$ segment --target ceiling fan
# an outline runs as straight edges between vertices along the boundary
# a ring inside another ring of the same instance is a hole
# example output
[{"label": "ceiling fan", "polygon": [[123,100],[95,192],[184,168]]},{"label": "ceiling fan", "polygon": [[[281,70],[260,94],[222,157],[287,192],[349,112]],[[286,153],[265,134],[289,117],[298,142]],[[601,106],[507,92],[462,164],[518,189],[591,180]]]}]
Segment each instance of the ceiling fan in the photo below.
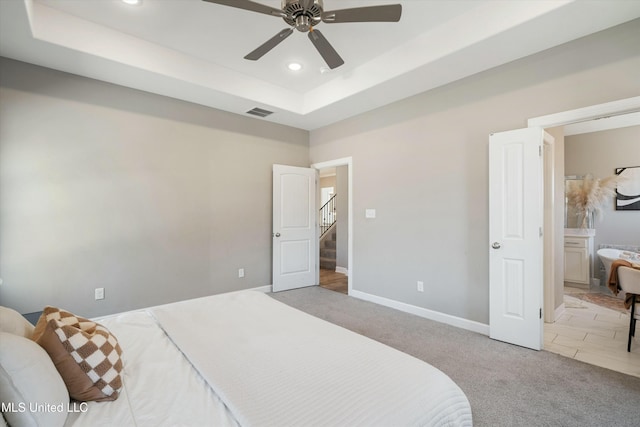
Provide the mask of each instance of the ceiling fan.
[{"label": "ceiling fan", "polygon": [[331,70],[344,64],[343,60],[319,30],[315,30],[315,26],[322,22],[329,24],[334,23],[363,22],[398,22],[401,16],[402,8],[400,4],[363,7],[330,11],[324,11],[323,0],[281,0],[281,10],[249,0],[202,0],[208,2],[228,6],[282,18],[291,28],[284,29],[253,51],[248,54],[243,58],[250,60],[257,60],[275,47],[293,33],[294,28],[301,32],[307,32],[309,38]]}]

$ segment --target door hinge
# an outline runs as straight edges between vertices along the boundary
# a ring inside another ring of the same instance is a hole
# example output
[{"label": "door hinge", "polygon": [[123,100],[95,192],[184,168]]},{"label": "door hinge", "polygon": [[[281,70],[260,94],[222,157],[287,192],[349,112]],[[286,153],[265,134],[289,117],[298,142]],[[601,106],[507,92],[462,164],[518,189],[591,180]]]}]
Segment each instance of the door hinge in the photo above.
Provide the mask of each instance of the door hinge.
[{"label": "door hinge", "polygon": [[542,308],[540,308],[539,311],[539,318],[542,319]]},{"label": "door hinge", "polygon": [[539,145],[539,156],[542,157],[542,147],[543,146]]},{"label": "door hinge", "polygon": [[543,235],[543,231],[542,227],[539,227],[539,237],[542,237]]}]

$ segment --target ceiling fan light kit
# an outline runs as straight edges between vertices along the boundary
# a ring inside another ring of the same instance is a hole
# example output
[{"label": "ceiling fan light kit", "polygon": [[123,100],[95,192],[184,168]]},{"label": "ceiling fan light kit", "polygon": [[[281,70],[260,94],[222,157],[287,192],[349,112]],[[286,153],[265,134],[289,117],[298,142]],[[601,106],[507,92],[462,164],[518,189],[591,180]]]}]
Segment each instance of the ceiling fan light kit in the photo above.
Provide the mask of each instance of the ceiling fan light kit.
[{"label": "ceiling fan light kit", "polygon": [[323,34],[314,27],[323,22],[327,24],[357,22],[398,22],[401,16],[402,8],[400,4],[363,7],[330,11],[324,11],[324,0],[282,0],[280,9],[273,8],[250,0],[202,0],[206,2],[237,8],[281,18],[291,27],[283,30],[244,57],[249,60],[258,60],[293,33],[293,29],[308,33],[309,38],[331,70],[342,65],[344,61],[323,35]]}]

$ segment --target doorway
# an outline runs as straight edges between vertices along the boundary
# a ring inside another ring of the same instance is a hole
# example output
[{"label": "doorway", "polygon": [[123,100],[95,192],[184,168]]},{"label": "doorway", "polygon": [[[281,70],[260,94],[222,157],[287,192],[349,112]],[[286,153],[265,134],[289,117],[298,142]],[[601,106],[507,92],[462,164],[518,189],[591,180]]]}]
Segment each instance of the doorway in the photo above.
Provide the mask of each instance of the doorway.
[{"label": "doorway", "polygon": [[[640,111],[640,96],[610,102],[529,119],[527,127],[540,127],[547,130],[573,124],[591,121],[606,117],[617,116]],[[544,291],[546,322],[552,322],[561,315],[564,309],[562,289],[564,285],[563,274],[564,270],[563,249],[564,239],[556,239],[553,258],[545,258],[545,268],[553,268],[554,274],[554,279],[547,282]],[[555,191],[555,206],[552,214],[555,219],[554,234],[564,236],[564,153],[555,152],[552,165],[555,181],[554,187]],[[564,150],[564,144],[556,144],[559,149]],[[546,209],[549,202],[546,198],[544,202]]]},{"label": "doorway", "polygon": [[[563,289],[558,284],[563,284],[564,261],[562,256],[563,252],[563,239],[554,239],[558,243],[553,242],[553,236],[564,236],[564,224],[563,217],[564,205],[563,201],[564,195],[563,187],[564,181],[564,156],[560,153],[549,150],[549,162],[545,164],[548,169],[552,169],[552,178],[549,185],[540,185],[528,192],[529,198],[538,199],[541,203],[534,203],[536,210],[541,208],[544,212],[540,222],[540,236],[546,241],[550,239],[543,252],[542,259],[530,273],[541,280],[532,280],[530,286],[535,286],[528,291],[535,294],[544,295],[544,304],[537,305],[538,298],[529,299],[526,306],[528,315],[523,317],[527,319],[522,325],[534,324],[538,319],[536,307],[540,307],[540,322],[543,312],[553,320],[562,310]],[[640,96],[623,100],[532,119],[528,123],[529,128],[535,135],[543,129],[551,130],[568,124],[636,111],[640,111]],[[490,268],[490,276],[492,300],[494,294],[499,295],[501,290],[506,290],[512,298],[504,298],[496,296],[490,311],[492,317],[491,330],[495,327],[496,337],[502,332],[513,335],[514,326],[506,327],[506,322],[493,322],[493,318],[505,318],[513,307],[519,307],[518,302],[522,301],[513,289],[527,290],[528,286],[523,287],[521,282],[515,289],[512,285],[520,283],[516,280],[521,276],[514,266],[515,273],[506,277],[510,280],[502,284],[500,274],[495,274],[491,271],[503,271]],[[523,172],[514,166],[512,171],[515,178],[529,179],[531,174],[539,174],[538,168],[529,168],[529,172]],[[524,137],[529,134],[523,129],[500,133],[507,139],[518,136]],[[520,209],[518,202],[520,198],[516,197],[509,203],[514,203],[514,209],[506,211],[514,214],[512,218],[519,218],[519,212],[525,212]],[[496,157],[497,160],[510,158],[509,156],[517,157],[522,154],[521,150],[512,149],[506,157],[502,155]],[[496,189],[508,189],[521,188],[520,185],[510,186],[498,185],[501,180],[497,180]],[[497,252],[502,246],[502,242],[495,239],[491,237],[494,244],[490,246]],[[500,170],[512,170],[507,167],[506,169],[500,167],[495,170],[490,166],[490,174],[500,175]],[[521,340],[537,342],[538,336],[521,337]],[[533,327],[529,332],[522,330],[528,336],[541,330]],[[511,165],[529,164],[527,162],[506,162]],[[563,144],[556,144],[554,148],[559,151],[563,149]],[[524,142],[514,140],[513,143],[518,146]],[[539,153],[541,158],[544,151],[540,145]],[[535,317],[531,313],[531,308],[536,308]],[[556,185],[560,185],[560,190],[554,191]],[[517,225],[522,223],[516,220],[513,224]],[[533,181],[542,183],[542,180],[533,179]],[[508,342],[518,343],[507,339],[503,339]],[[501,161],[496,161],[496,165],[501,165]],[[527,157],[533,159],[531,152]],[[540,348],[539,344],[531,348]],[[501,230],[500,226],[494,229]],[[501,147],[500,143],[495,147]],[[515,304],[504,304],[513,302]],[[505,149],[510,145],[506,144]],[[501,200],[511,200],[510,198]],[[513,229],[521,230],[517,227]]]},{"label": "doorway", "polygon": [[[352,254],[353,243],[352,186],[352,159],[349,157],[310,165],[311,167],[317,169],[320,177],[318,197],[322,197],[324,187],[324,193],[330,193],[329,188],[333,187],[333,193],[334,199],[326,199],[331,201],[331,211],[325,215],[331,224],[327,227],[319,245],[319,283],[321,287],[349,295],[353,287],[352,273],[353,269]],[[327,263],[322,259],[325,255],[334,256],[336,261]],[[319,209],[319,222],[323,230],[325,222]]]},{"label": "doorway", "polygon": [[[557,255],[550,261],[558,272],[550,283],[551,287],[545,287],[545,327],[545,349],[558,354],[617,371],[637,375],[640,359],[626,352],[626,339],[628,331],[628,312],[622,310],[616,311],[577,299],[570,292],[565,292],[563,248],[564,238],[564,203],[559,203],[564,194],[565,162],[564,153],[564,144],[559,144],[559,151],[553,166],[557,183],[556,188],[557,193],[554,215],[559,225],[555,232],[557,236],[563,236],[557,241],[556,250]],[[622,100],[531,119],[528,126],[539,126],[547,129],[551,128],[566,129],[570,127],[587,125],[590,129],[595,123],[610,121],[597,119],[613,117],[618,118],[640,110],[640,96]],[[594,249],[592,262],[597,263],[597,256]],[[598,274],[590,274],[590,280]],[[559,130],[562,135],[566,131]],[[608,327],[609,322],[613,327]]]}]

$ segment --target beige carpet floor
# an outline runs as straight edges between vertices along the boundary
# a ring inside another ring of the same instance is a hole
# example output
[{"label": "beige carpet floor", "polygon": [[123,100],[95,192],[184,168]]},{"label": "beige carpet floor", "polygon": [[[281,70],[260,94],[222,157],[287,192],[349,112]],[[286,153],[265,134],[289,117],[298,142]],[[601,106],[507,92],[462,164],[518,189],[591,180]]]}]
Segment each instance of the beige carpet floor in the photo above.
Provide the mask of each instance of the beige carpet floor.
[{"label": "beige carpet floor", "polygon": [[432,321],[317,287],[306,288],[270,294],[274,298],[308,313],[366,336],[414,356],[438,368],[451,377],[467,395],[472,408],[475,426],[574,426],[578,427],[597,426],[638,426],[640,418],[640,378],[601,368],[545,351],[534,351],[492,340],[486,336]]}]

